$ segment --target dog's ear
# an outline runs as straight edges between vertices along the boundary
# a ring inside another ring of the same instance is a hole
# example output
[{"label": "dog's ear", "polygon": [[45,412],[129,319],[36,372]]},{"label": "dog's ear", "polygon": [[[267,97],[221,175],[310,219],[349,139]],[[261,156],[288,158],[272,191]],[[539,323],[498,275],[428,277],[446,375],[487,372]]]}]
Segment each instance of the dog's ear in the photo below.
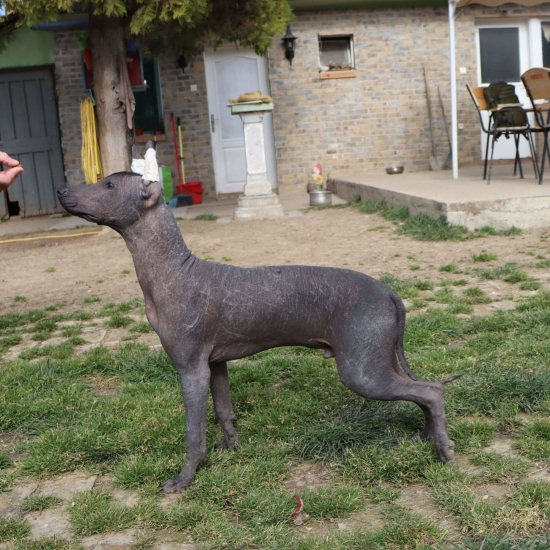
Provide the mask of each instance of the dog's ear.
[{"label": "dog's ear", "polygon": [[141,196],[144,199],[148,199],[151,195],[151,184],[150,180],[144,179],[142,179],[142,183]]},{"label": "dog's ear", "polygon": [[153,206],[158,203],[159,198],[162,194],[162,189],[159,181],[152,182],[148,180],[143,180],[142,189],[141,187],[140,195],[144,202],[145,207]]}]

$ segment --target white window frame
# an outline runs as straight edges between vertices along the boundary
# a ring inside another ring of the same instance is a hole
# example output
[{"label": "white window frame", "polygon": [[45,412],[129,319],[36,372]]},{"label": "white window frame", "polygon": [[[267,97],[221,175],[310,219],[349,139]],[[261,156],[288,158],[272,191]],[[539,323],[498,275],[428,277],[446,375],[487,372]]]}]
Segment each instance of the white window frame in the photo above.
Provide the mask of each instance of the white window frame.
[{"label": "white window frame", "polygon": [[319,34],[318,37],[319,66],[321,67],[324,66],[322,60],[321,54],[322,50],[322,40],[348,40],[349,56],[349,65],[350,65],[349,69],[341,69],[344,70],[355,70],[356,66],[355,65],[354,42],[354,38],[353,34]]}]

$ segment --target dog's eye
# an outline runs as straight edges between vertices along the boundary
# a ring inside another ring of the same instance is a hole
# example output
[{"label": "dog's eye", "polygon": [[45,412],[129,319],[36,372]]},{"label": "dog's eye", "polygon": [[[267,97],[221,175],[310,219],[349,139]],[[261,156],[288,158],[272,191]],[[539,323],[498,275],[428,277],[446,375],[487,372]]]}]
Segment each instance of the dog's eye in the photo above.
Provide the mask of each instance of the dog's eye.
[{"label": "dog's eye", "polygon": [[106,187],[110,188],[114,188],[115,186],[111,181],[107,181],[105,185],[106,185]]}]

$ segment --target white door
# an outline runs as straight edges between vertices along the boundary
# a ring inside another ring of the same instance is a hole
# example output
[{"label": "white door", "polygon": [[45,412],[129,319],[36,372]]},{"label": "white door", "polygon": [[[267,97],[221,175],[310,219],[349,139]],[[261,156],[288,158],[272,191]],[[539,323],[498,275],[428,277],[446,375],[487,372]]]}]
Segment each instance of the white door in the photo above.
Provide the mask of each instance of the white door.
[{"label": "white door", "polygon": [[[228,106],[229,100],[238,98],[241,94],[259,90],[266,95],[270,94],[267,59],[257,55],[251,50],[228,48],[219,48],[218,50],[205,52],[205,67],[209,112],[211,138],[217,193],[231,193],[243,191],[247,176],[244,142],[243,125],[239,115],[233,116]],[[263,119],[265,139],[267,175],[272,187],[277,187],[272,113],[266,113]]]},{"label": "white door", "polygon": [[[504,81],[515,86],[515,90],[520,102],[528,109],[530,102],[520,77],[529,67],[529,49],[528,26],[527,21],[517,21],[506,23],[501,21],[489,22],[484,21],[477,25],[476,35],[478,59],[478,81],[480,86],[485,86],[493,82]],[[494,159],[515,159],[515,146],[513,137],[507,139],[503,136],[495,143]],[[531,156],[528,141],[521,136],[520,141],[520,154],[522,158]],[[487,135],[482,132],[481,138],[482,158],[485,159]],[[488,116],[485,112],[483,115],[486,126],[488,123]]]}]

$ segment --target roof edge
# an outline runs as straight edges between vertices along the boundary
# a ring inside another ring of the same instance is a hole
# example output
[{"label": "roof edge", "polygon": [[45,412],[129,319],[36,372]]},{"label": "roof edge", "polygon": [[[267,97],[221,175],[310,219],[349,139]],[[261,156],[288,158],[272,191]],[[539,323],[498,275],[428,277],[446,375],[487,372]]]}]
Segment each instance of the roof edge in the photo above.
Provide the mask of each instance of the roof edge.
[{"label": "roof edge", "polygon": [[330,10],[353,9],[410,8],[433,7],[442,7],[448,5],[448,0],[288,0],[294,11]]}]

